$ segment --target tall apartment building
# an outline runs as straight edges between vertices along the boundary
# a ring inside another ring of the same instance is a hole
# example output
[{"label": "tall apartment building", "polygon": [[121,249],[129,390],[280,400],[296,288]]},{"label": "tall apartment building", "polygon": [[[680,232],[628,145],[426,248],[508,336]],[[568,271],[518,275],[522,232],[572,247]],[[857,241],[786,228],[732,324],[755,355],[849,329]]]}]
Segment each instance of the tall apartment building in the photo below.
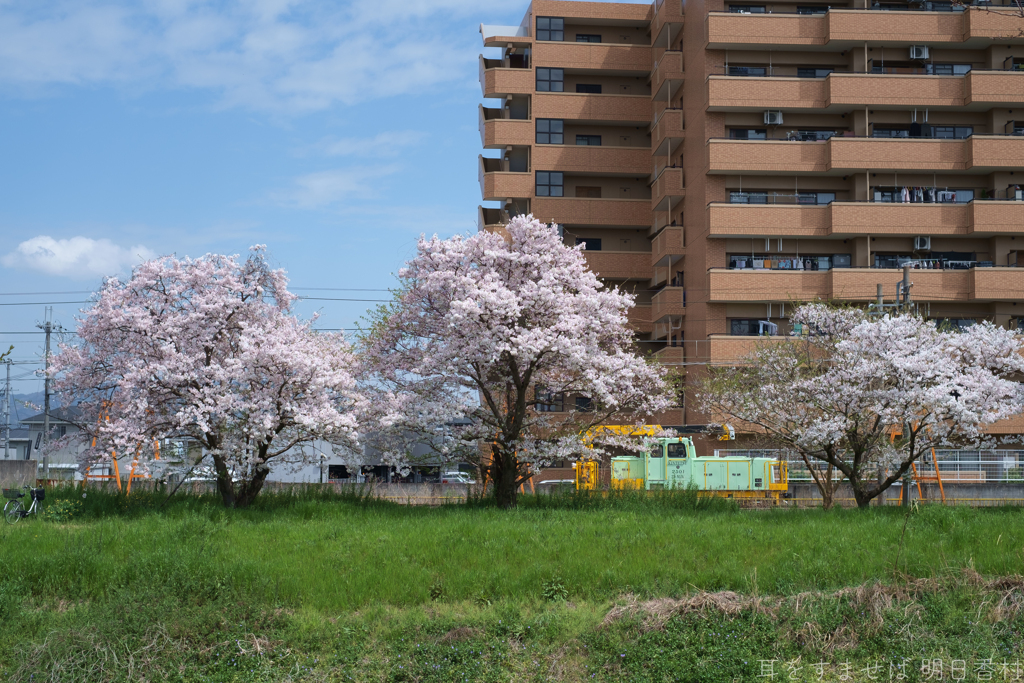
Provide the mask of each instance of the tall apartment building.
[{"label": "tall apartment building", "polygon": [[[972,6],[942,0],[689,0],[660,0],[648,5],[534,0],[519,27],[481,26],[482,39],[495,58],[480,57],[480,81],[487,104],[480,108],[480,133],[489,157],[479,159],[483,199],[498,206],[480,209],[480,229],[492,229],[513,215],[527,212],[562,225],[567,244],[585,240],[587,261],[603,280],[634,290],[638,304],[630,315],[640,343],[663,361],[694,373],[705,364],[728,364],[745,355],[765,332],[786,336],[794,301],[821,300],[874,301],[878,283],[891,303],[905,263],[912,263],[912,297],[925,315],[963,327],[983,318],[1013,327],[1024,315],[1024,178],[1024,12],[983,0]],[[691,404],[662,418],[665,425],[699,424],[707,419]],[[1024,433],[1024,419],[999,429]]]}]

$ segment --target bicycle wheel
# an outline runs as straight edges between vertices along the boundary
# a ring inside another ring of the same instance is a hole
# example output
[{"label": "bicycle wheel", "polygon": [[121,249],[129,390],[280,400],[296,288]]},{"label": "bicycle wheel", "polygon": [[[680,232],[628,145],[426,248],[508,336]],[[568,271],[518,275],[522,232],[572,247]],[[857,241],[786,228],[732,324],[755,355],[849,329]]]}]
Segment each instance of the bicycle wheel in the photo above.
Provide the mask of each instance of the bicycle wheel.
[{"label": "bicycle wheel", "polygon": [[11,500],[4,506],[4,515],[5,521],[9,524],[14,524],[19,521],[20,521],[23,516],[24,507],[20,500]]}]

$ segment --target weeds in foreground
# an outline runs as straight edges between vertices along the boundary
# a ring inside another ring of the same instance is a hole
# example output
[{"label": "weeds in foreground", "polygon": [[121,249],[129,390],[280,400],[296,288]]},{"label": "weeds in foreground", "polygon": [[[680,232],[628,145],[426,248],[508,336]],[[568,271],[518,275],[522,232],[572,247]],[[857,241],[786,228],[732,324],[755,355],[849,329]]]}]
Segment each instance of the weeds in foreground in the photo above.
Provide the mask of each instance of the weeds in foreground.
[{"label": "weeds in foreground", "polygon": [[[231,598],[198,603],[169,594],[113,592],[106,601],[66,605],[26,598],[19,611],[4,621],[11,635],[0,654],[0,677],[15,682],[44,680],[105,682],[146,680],[281,681],[651,681],[677,680],[710,683],[765,680],[765,666],[771,665],[775,680],[888,680],[890,664],[909,681],[929,679],[920,670],[922,660],[940,659],[972,672],[1024,659],[1024,578],[987,578],[965,570],[925,580],[888,584],[873,582],[837,590],[772,596],[703,591],[673,599],[642,600],[629,594],[613,602],[522,600],[479,605],[470,601],[436,604],[428,608],[378,608],[338,615],[303,609],[259,609]],[[842,679],[843,666],[857,672],[882,670],[877,679],[861,674]]]}]

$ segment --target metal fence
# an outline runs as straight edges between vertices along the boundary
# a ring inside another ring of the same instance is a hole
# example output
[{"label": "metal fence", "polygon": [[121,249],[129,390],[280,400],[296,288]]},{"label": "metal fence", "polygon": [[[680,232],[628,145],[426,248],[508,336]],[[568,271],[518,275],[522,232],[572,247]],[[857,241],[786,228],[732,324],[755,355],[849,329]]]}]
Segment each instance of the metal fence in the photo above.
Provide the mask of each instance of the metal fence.
[{"label": "metal fence", "polygon": [[[943,482],[958,483],[1024,483],[1024,450],[960,450],[936,449],[934,462],[929,452],[916,462],[918,474],[922,479],[934,479],[936,475],[936,464]],[[802,458],[796,453],[778,449],[715,449],[716,457],[765,457],[785,460],[788,465],[790,482],[813,482],[812,474]],[[824,472],[827,466],[821,462],[812,460],[811,464],[820,472]],[[842,478],[842,473],[834,469],[833,477],[836,481]]]}]

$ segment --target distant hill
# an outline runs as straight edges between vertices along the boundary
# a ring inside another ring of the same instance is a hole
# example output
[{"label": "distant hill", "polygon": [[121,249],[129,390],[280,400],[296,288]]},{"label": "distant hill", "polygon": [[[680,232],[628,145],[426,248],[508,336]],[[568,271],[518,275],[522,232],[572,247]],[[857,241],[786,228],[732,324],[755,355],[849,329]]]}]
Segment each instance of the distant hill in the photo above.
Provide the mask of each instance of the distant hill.
[{"label": "distant hill", "polygon": [[[32,393],[22,394],[14,393],[12,396],[14,400],[14,409],[12,415],[12,422],[16,422],[19,418],[26,418],[32,415],[38,414],[41,410],[27,406],[26,404],[30,404],[41,407],[44,402],[44,393],[41,391]],[[59,407],[60,403],[55,396],[51,396],[51,409]]]}]

